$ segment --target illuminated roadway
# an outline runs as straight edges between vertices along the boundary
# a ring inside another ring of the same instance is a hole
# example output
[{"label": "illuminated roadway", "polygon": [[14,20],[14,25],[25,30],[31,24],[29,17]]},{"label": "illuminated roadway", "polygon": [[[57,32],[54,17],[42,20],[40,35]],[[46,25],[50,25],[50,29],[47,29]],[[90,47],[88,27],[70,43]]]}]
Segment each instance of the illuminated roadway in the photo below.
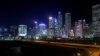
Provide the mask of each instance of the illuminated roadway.
[{"label": "illuminated roadway", "polygon": [[60,46],[65,46],[65,47],[69,46],[82,47],[87,47],[96,48],[100,48],[100,45],[90,45],[92,44],[88,45],[90,44],[86,45],[88,44],[83,44],[71,43],[64,43],[58,42],[54,42],[42,41],[30,41],[32,42],[45,44],[55,45]]},{"label": "illuminated roadway", "polygon": [[89,53],[88,56],[99,56],[100,54],[100,45],[95,45],[87,44],[83,44],[71,43],[67,43],[57,42],[53,42],[49,41],[51,42],[47,41],[42,41],[38,40],[34,41],[27,40],[28,42],[32,42],[40,44],[44,44],[51,45],[64,47],[75,48],[81,49],[87,51]]},{"label": "illuminated roadway", "polygon": [[74,56],[78,56],[76,53],[87,54],[85,55],[80,55],[83,56],[100,56],[100,45],[92,44],[82,44],[80,43],[81,44],[77,43],[63,42],[59,42],[49,41],[45,40],[47,41],[37,40],[32,40],[26,39],[28,40],[22,39],[24,40],[20,40],[18,41],[24,42],[28,42],[33,44],[37,43],[35,44],[44,44],[54,46],[62,47],[69,48],[73,48],[77,50],[81,50],[79,51],[75,51],[75,54]]}]

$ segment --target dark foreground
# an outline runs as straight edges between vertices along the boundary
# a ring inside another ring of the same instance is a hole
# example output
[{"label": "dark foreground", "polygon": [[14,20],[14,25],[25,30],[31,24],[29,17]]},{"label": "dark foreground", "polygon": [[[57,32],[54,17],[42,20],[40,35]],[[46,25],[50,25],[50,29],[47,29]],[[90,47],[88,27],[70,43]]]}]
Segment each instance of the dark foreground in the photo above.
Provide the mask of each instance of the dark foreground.
[{"label": "dark foreground", "polygon": [[0,56],[74,56],[74,53],[77,52],[77,49],[71,48],[67,48],[54,46],[42,44],[39,44],[27,42],[13,41],[0,41]]}]

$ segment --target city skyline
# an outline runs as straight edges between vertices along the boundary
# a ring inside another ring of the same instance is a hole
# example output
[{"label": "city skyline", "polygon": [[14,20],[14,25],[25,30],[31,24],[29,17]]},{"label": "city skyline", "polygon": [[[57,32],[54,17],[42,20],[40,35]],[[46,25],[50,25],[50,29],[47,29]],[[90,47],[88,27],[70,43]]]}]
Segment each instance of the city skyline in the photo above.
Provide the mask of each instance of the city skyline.
[{"label": "city skyline", "polygon": [[[33,26],[33,21],[39,21],[41,23],[43,22],[48,23],[47,21],[49,16],[58,17],[58,11],[61,11],[63,15],[63,20],[64,18],[64,14],[68,12],[70,12],[72,15],[72,22],[75,22],[75,20],[83,19],[87,19],[86,20],[89,24],[91,21],[91,9],[92,5],[96,4],[98,2],[94,1],[77,1],[79,0],[73,1],[67,1],[69,2],[63,1],[58,0],[60,1],[54,1],[50,0],[48,1],[44,0],[40,1],[34,1],[36,0],[32,1],[30,0],[28,1],[23,1],[25,2],[21,1],[3,1],[0,6],[1,6],[0,13],[1,11],[0,16],[0,26],[5,25],[3,26],[15,25],[24,24]],[[92,3],[93,2],[95,3]]]},{"label": "city skyline", "polygon": [[1,46],[0,44],[1,50],[1,55],[12,56],[21,56],[30,55],[48,56],[70,56],[100,56],[100,2],[97,0],[58,0],[19,0],[8,0],[6,1],[0,1],[0,40]]}]

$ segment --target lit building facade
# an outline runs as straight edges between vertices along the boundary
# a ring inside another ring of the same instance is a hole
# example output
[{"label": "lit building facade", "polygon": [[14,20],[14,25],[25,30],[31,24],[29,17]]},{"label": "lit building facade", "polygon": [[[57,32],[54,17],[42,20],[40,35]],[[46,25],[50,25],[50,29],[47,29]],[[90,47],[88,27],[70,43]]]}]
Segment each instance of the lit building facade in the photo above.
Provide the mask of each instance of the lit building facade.
[{"label": "lit building facade", "polygon": [[18,32],[18,36],[23,36],[23,37],[27,36],[27,26],[25,25],[19,25]]},{"label": "lit building facade", "polygon": [[28,27],[27,30],[27,34],[28,38],[32,38],[33,36],[33,31],[32,27]]},{"label": "lit building facade", "polygon": [[86,24],[86,20],[84,19],[82,20],[83,28],[83,38],[85,38],[85,35],[86,31],[85,31],[87,27]]},{"label": "lit building facade", "polygon": [[69,34],[71,27],[71,13],[65,13],[65,24],[66,34],[67,36],[65,37],[69,38],[67,37],[71,34]]},{"label": "lit building facade", "polygon": [[8,38],[9,34],[8,29],[9,28],[5,27],[3,29],[3,35],[5,39]]},{"label": "lit building facade", "polygon": [[32,37],[34,38],[36,34],[36,30],[34,26],[32,29],[32,34],[33,32],[32,36],[33,35]]},{"label": "lit building facade", "polygon": [[9,33],[9,35],[10,33],[12,37],[18,36],[18,26],[10,26]]},{"label": "lit building facade", "polygon": [[84,38],[92,38],[93,37],[92,28],[89,24],[86,24],[86,26],[85,24],[83,29],[84,33],[83,31],[84,34],[84,36],[83,34]]},{"label": "lit building facade", "polygon": [[66,36],[66,33],[65,24],[62,30],[62,38],[66,38],[67,34]]},{"label": "lit building facade", "polygon": [[94,37],[100,37],[100,4],[92,6],[92,21],[93,31]]},{"label": "lit building facade", "polygon": [[55,22],[54,28],[55,26],[55,36],[58,37],[59,35],[59,29],[58,25],[58,21],[55,17],[54,21],[55,19],[54,24]]},{"label": "lit building facade", "polygon": [[2,36],[2,32],[3,30],[0,26],[0,38]]},{"label": "lit building facade", "polygon": [[48,32],[49,30],[48,37],[48,38],[52,39],[54,37],[55,33],[55,29],[54,24],[55,26],[54,19],[53,17],[49,17],[49,27]]},{"label": "lit building facade", "polygon": [[34,34],[34,38],[39,37],[39,26],[37,21],[33,22],[35,23]]},{"label": "lit building facade", "polygon": [[83,37],[82,32],[83,34],[82,30],[83,32],[82,27],[82,20],[78,20],[78,22],[75,22],[75,27],[74,31],[76,32],[74,32],[76,39],[78,37],[82,38]]},{"label": "lit building facade", "polygon": [[59,30],[58,36],[62,37],[62,15],[60,11],[58,13],[58,32]]},{"label": "lit building facade", "polygon": [[39,24],[39,35],[40,37],[47,36],[47,31],[46,24]]},{"label": "lit building facade", "polygon": [[73,28],[71,28],[69,33],[70,35],[70,37],[74,37],[74,32]]},{"label": "lit building facade", "polygon": [[92,24],[87,24],[85,19],[83,19],[83,38],[92,38],[93,36],[93,35],[92,28],[93,30]]}]

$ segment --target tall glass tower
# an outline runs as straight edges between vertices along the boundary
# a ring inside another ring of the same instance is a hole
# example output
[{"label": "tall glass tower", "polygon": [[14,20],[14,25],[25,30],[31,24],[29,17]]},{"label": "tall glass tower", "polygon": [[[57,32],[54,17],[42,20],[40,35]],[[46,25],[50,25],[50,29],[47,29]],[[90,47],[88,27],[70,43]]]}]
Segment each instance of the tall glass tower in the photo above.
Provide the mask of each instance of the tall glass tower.
[{"label": "tall glass tower", "polygon": [[67,38],[70,34],[69,34],[71,27],[71,13],[65,13],[65,25],[66,33],[67,37],[66,35]]},{"label": "tall glass tower", "polygon": [[59,33],[58,36],[62,37],[62,15],[60,11],[58,13],[58,29]]},{"label": "tall glass tower", "polygon": [[39,34],[42,38],[42,36],[47,36],[47,33],[46,24],[41,23],[40,25],[39,23]]},{"label": "tall glass tower", "polygon": [[94,37],[100,37],[100,4],[92,6],[92,19],[93,31]]},{"label": "tall glass tower", "polygon": [[82,38],[83,37],[82,34],[82,20],[78,20],[78,22],[75,22],[75,37],[79,37]]},{"label": "tall glass tower", "polygon": [[49,17],[49,27],[48,31],[49,29],[48,38],[51,39],[54,37],[55,33],[55,29],[54,24],[55,26],[54,19],[53,17]]},{"label": "tall glass tower", "polygon": [[58,29],[59,31],[58,22],[58,21],[55,17],[54,21],[55,25],[54,24],[55,30],[55,36],[58,37],[59,33]]},{"label": "tall glass tower", "polygon": [[19,25],[18,32],[19,37],[20,36],[25,36],[23,37],[27,36],[27,25]]}]

